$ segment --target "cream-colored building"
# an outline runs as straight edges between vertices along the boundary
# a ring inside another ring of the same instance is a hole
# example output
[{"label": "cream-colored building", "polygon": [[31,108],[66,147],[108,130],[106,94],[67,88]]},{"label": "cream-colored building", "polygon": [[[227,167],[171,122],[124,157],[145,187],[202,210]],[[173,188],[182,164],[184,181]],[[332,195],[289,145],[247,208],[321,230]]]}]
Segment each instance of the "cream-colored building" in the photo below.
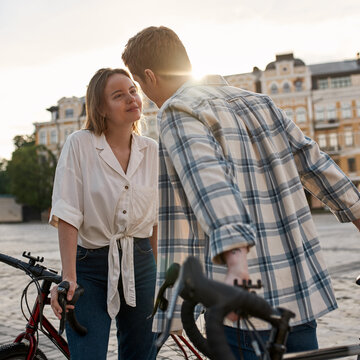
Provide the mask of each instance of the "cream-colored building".
[{"label": "cream-colored building", "polygon": [[34,123],[36,139],[36,143],[44,145],[58,157],[59,156],[63,145],[68,135],[69,135],[74,131],[82,128],[86,118],[85,109],[85,98],[71,97],[72,98],[63,97],[58,102],[56,106],[52,106],[47,109],[51,114],[51,120],[47,122],[40,122]]}]

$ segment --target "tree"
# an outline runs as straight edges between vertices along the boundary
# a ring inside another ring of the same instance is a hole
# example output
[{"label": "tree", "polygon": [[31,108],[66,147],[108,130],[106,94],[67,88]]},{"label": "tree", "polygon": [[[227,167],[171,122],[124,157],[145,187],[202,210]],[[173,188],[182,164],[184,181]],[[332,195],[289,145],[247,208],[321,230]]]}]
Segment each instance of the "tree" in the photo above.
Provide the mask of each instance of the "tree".
[{"label": "tree", "polygon": [[18,149],[24,146],[30,146],[35,145],[35,134],[31,134],[33,135],[18,135],[14,137],[13,142],[15,146],[16,149]]},{"label": "tree", "polygon": [[10,193],[14,195],[17,202],[34,207],[41,211],[49,208],[51,204],[52,189],[56,166],[56,158],[54,154],[43,145],[35,145],[33,136],[15,136],[14,141],[16,149],[12,155],[12,159],[8,162],[7,171],[10,181]]}]

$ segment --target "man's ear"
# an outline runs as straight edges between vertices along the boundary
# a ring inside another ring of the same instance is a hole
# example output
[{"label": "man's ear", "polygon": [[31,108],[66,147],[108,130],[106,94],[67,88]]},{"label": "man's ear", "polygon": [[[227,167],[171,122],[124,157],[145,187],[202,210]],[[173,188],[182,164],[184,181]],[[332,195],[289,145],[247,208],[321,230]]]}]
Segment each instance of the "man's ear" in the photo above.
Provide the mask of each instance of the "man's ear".
[{"label": "man's ear", "polygon": [[144,74],[145,72],[145,76],[146,82],[148,82],[154,85],[156,85],[158,81],[157,77],[153,71],[149,69],[145,69]]}]

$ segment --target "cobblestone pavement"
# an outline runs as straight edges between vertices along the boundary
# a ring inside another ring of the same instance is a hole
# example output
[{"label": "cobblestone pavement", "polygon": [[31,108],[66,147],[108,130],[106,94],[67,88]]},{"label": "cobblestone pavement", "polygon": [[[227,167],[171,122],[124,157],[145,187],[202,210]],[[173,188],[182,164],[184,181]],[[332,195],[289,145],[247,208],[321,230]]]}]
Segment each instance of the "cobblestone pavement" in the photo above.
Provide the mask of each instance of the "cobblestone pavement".
[{"label": "cobblestone pavement", "polygon": [[[319,319],[318,324],[318,334],[320,347],[326,347],[335,345],[357,343],[360,333],[360,323],[357,319],[360,311],[360,288],[355,285],[354,280],[360,273],[359,255],[360,251],[360,235],[352,224],[341,224],[330,214],[314,214],[315,223],[319,233],[324,254],[332,279],[338,303],[339,309]],[[39,223],[29,223],[27,224],[0,224],[0,252],[12,256],[20,258],[23,251],[31,251],[33,255],[43,256],[45,260],[45,266],[60,271],[60,263],[57,239],[57,231],[48,225]],[[20,309],[20,300],[22,291],[30,279],[20,271],[0,262],[0,345],[13,341],[15,336],[24,330],[24,321]],[[66,359],[45,336],[40,333],[40,347],[50,360]],[[117,353],[114,327],[112,327],[107,360],[117,359]],[[159,354],[157,359],[182,359],[170,349],[166,348]],[[57,328],[58,324],[49,307],[44,313]],[[356,357],[349,357],[350,360]]]}]

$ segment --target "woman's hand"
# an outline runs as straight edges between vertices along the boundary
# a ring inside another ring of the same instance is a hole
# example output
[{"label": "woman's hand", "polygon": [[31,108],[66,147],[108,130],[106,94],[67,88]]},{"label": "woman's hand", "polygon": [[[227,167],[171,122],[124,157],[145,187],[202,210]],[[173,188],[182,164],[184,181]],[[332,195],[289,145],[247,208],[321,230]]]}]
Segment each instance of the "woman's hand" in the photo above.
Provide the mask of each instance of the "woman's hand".
[{"label": "woman's hand", "polygon": [[[52,288],[50,292],[51,296],[51,307],[56,317],[60,320],[62,317],[62,311],[63,311],[58,301],[58,285],[57,285]],[[72,281],[67,279],[64,279],[64,281],[68,281],[70,286],[67,295],[67,301],[71,301],[72,298],[76,289],[77,285],[76,281]],[[67,305],[66,308],[66,312],[70,309],[74,309],[74,305]]]}]

